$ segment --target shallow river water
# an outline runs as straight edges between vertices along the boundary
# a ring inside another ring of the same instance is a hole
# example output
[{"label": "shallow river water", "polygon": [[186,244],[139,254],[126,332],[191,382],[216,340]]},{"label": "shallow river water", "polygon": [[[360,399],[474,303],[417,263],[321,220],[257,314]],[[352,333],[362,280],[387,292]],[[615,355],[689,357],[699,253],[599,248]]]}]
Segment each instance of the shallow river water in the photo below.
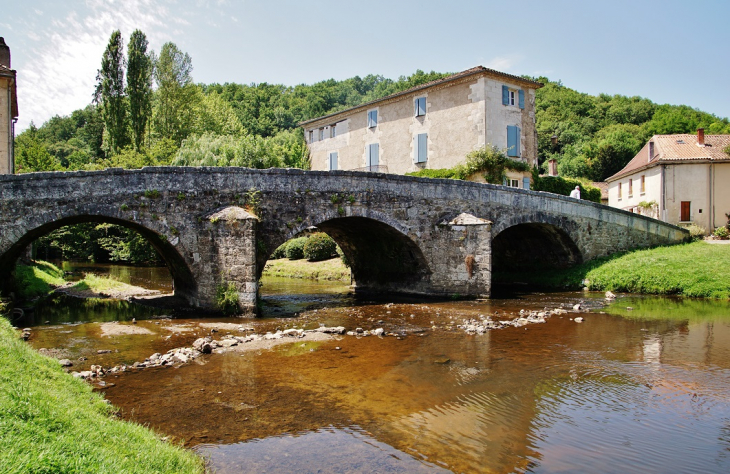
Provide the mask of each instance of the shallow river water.
[{"label": "shallow river water", "polygon": [[[55,356],[73,359],[73,370],[86,370],[90,364],[113,365],[142,361],[153,353],[190,345],[197,337],[264,333],[278,329],[344,325],[348,330],[381,328],[397,336],[339,336],[327,341],[293,342],[266,349],[205,355],[179,367],[143,369],[105,377],[104,395],[121,410],[122,418],[143,423],[201,453],[216,473],[261,472],[373,473],[418,472],[730,472],[730,303],[623,295],[607,307],[600,293],[561,293],[516,295],[485,301],[370,300],[352,297],[346,284],[266,279],[263,284],[264,318],[252,319],[199,318],[197,314],[174,314],[124,303],[64,298],[50,300],[36,310],[31,344]],[[545,323],[494,330],[472,336],[457,327],[463,320],[489,314],[496,319],[513,319],[521,309],[570,308],[579,301],[592,310],[551,316]],[[102,323],[117,320],[127,328],[136,317],[135,334],[107,335]]]}]

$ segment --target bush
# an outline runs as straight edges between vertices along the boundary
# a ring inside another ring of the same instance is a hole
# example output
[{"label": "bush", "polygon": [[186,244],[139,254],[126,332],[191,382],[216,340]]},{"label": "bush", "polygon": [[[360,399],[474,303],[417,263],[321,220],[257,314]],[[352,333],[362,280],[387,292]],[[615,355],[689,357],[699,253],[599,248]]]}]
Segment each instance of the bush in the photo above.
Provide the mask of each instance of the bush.
[{"label": "bush", "polygon": [[307,237],[301,237],[290,240],[286,245],[286,257],[290,260],[296,260],[304,258],[304,246],[307,240]]},{"label": "bush", "polygon": [[713,235],[718,238],[722,240],[728,240],[729,237],[730,239],[730,231],[728,231],[727,227],[723,226],[715,229]]},{"label": "bush", "polygon": [[706,233],[706,229],[696,224],[690,224],[684,228],[689,231],[692,240],[696,240],[703,239]]},{"label": "bush", "polygon": [[581,199],[587,200],[598,203],[601,203],[601,193],[600,189],[586,185],[577,179],[565,178],[558,176],[537,176],[533,173],[533,189],[537,191],[543,191],[566,196],[569,196],[571,192],[576,186],[580,186],[581,195]]},{"label": "bush", "polygon": [[326,260],[335,257],[337,254],[336,250],[337,246],[334,240],[325,233],[316,233],[309,237],[303,247],[303,256],[309,261],[315,261]]},{"label": "bush", "polygon": [[338,245],[336,249],[337,254],[340,258],[345,266],[349,268],[351,267],[351,264],[342,250]]},{"label": "bush", "polygon": [[284,258],[288,255],[286,255],[286,250],[288,242],[285,242],[285,243],[276,248],[272,254],[270,258],[271,259],[275,259],[273,260]]},{"label": "bush", "polygon": [[463,179],[455,168],[449,168],[447,169],[424,169],[414,172],[409,172],[405,175],[411,176],[431,178],[454,179]]},{"label": "bush", "polygon": [[238,306],[239,298],[238,292],[236,286],[233,282],[229,282],[226,284],[222,284],[217,287],[216,294],[216,301],[218,309],[225,314],[236,314],[239,310]]}]

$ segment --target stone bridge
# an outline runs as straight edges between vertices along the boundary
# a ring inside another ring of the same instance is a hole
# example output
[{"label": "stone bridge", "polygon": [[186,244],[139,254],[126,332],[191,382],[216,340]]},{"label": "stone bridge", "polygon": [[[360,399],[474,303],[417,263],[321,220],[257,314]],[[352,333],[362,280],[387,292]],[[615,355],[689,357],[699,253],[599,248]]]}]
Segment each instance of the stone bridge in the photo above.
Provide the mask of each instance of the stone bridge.
[{"label": "stone bridge", "polygon": [[216,289],[233,282],[239,293],[239,302],[243,312],[255,311],[259,277],[270,254],[281,244],[313,225],[335,238],[350,262],[355,288],[359,291],[392,292],[428,295],[490,296],[492,271],[567,266],[623,250],[680,242],[687,237],[686,231],[663,222],[589,202],[546,193],[471,182],[345,171],[322,172],[287,169],[268,169],[159,167],[136,170],[111,169],[92,172],[39,173],[0,176],[0,287],[6,293],[12,291],[14,264],[32,241],[60,227],[85,222],[113,223],[133,228],[147,238],[165,260],[174,281],[175,294],[194,307],[215,310]]}]

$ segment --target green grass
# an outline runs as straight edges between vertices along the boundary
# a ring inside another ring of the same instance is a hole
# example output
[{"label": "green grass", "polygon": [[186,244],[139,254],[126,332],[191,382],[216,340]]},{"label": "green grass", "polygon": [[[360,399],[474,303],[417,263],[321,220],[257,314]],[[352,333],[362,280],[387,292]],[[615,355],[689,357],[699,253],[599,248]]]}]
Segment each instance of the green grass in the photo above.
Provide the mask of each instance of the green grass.
[{"label": "green grass", "polygon": [[128,288],[132,288],[132,286],[122,282],[120,282],[109,277],[103,277],[90,273],[84,275],[84,279],[75,284],[72,288],[76,290],[90,290],[97,293],[102,293],[112,291],[120,291]]},{"label": "green grass", "polygon": [[634,251],[588,262],[566,270],[534,272],[527,274],[498,274],[498,280],[511,281],[521,281],[541,287],[574,289],[586,286],[591,290],[653,294],[724,299],[730,299],[730,246],[710,244],[701,241],[685,244]]},{"label": "green grass", "polygon": [[43,261],[36,261],[33,266],[17,265],[15,270],[16,282],[18,290],[18,294],[21,299],[26,300],[45,295],[52,291],[54,287],[60,286],[66,283],[63,277],[63,271],[51,263]]},{"label": "green grass", "polygon": [[203,461],[191,452],[160,440],[154,432],[142,426],[113,418],[115,409],[106,403],[101,395],[94,393],[88,384],[65,373],[56,360],[42,356],[20,340],[8,321],[0,316],[0,465],[5,473],[203,473]]},{"label": "green grass", "polygon": [[297,260],[280,259],[267,261],[263,274],[265,276],[320,280],[343,281],[350,282],[350,269],[344,265],[339,257],[327,260],[315,262],[309,262],[303,259]]}]

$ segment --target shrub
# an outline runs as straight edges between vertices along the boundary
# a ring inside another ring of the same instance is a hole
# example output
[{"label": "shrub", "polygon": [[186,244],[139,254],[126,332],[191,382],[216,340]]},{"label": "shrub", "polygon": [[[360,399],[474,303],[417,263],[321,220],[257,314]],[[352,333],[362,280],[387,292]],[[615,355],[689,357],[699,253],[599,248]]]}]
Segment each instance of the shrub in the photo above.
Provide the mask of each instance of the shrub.
[{"label": "shrub", "polygon": [[270,258],[273,259],[278,259],[285,258],[286,256],[286,250],[288,242],[285,242],[285,243],[276,248],[272,254]]},{"label": "shrub", "polygon": [[598,203],[601,203],[601,193],[600,189],[587,185],[576,179],[566,178],[558,176],[536,176],[536,173],[533,173],[533,189],[537,191],[543,191],[566,196],[569,196],[571,192],[576,186],[580,186],[581,195],[581,199],[587,200]]},{"label": "shrub", "polygon": [[690,237],[694,240],[703,239],[706,233],[706,229],[696,224],[690,224],[684,228],[689,231]]},{"label": "shrub", "polygon": [[451,168],[447,169],[424,169],[414,172],[409,172],[405,175],[411,176],[431,178],[461,179],[462,179],[457,171],[457,170]]},{"label": "shrub", "polygon": [[729,237],[730,239],[730,231],[728,231],[727,227],[723,226],[716,228],[713,234],[716,237],[722,240],[728,240]]},{"label": "shrub", "polygon": [[304,258],[304,251],[303,253],[304,246],[307,240],[307,237],[301,237],[290,240],[286,245],[286,257],[290,260],[296,260]]},{"label": "shrub", "polygon": [[237,288],[233,282],[227,282],[229,283],[218,285],[216,292],[216,303],[219,310],[225,314],[234,314],[238,312],[238,306],[239,298]]},{"label": "shrub", "polygon": [[336,250],[337,246],[334,240],[326,234],[322,233],[316,233],[309,237],[303,247],[303,256],[309,261],[315,261],[326,260],[337,255]]}]

